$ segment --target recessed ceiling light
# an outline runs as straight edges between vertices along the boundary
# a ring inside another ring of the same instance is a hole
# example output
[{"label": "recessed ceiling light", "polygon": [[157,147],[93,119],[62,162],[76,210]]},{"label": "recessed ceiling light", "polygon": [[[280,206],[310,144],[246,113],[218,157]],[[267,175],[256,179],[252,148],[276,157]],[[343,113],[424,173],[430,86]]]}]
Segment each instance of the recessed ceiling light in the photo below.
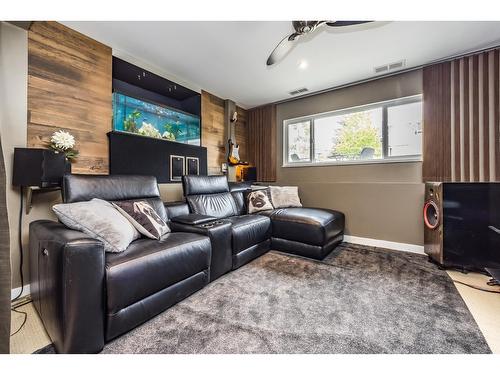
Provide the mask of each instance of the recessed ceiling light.
[{"label": "recessed ceiling light", "polygon": [[306,60],[303,60],[299,61],[298,65],[299,69],[305,70],[308,66],[308,62]]}]

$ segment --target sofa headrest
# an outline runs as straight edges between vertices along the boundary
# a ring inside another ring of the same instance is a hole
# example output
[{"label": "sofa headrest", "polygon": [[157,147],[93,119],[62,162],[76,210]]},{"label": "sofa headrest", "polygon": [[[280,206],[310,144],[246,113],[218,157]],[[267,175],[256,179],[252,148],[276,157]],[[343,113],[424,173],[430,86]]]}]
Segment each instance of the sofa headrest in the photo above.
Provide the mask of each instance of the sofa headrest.
[{"label": "sofa headrest", "polygon": [[131,199],[160,197],[160,194],[155,176],[123,175],[80,175],[68,174],[63,177],[63,185],[62,189],[63,197],[63,202],[68,203],[86,201],[97,198],[109,201]]},{"label": "sofa headrest", "polygon": [[230,182],[229,184],[230,192],[233,193],[240,192],[244,192],[252,189],[252,182]]},{"label": "sofa headrest", "polygon": [[225,192],[229,192],[229,187],[228,182],[226,176],[183,176],[183,187],[185,196],[193,195],[212,194],[222,193]]}]

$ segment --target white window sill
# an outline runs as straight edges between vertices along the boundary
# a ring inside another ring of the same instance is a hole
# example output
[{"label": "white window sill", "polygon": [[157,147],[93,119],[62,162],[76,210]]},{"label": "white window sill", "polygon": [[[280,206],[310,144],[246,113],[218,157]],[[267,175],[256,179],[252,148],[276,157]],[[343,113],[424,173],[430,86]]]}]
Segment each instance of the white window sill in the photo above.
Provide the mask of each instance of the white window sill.
[{"label": "white window sill", "polygon": [[422,157],[413,157],[411,158],[397,158],[383,159],[361,160],[352,160],[329,162],[310,162],[284,163],[281,167],[285,168],[308,167],[338,166],[357,165],[383,164],[404,163],[409,163],[422,162]]}]

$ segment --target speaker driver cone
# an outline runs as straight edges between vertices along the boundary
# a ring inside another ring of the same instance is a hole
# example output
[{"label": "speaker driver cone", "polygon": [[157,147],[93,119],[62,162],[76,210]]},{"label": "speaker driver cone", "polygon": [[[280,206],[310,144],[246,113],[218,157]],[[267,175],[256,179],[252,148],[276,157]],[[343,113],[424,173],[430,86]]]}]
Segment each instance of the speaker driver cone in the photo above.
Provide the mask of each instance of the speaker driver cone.
[{"label": "speaker driver cone", "polygon": [[437,228],[440,222],[440,215],[438,207],[434,201],[430,200],[425,203],[423,211],[423,216],[425,224],[429,229],[433,230]]}]

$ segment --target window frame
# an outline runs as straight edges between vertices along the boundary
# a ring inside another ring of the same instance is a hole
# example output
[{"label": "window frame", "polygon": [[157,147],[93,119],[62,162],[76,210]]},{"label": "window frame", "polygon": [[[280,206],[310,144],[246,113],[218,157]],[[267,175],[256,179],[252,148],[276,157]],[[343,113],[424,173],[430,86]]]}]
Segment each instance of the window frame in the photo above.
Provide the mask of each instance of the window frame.
[{"label": "window frame", "polygon": [[[351,107],[288,119],[283,120],[282,129],[283,133],[282,152],[282,167],[326,166],[339,165],[383,164],[389,163],[422,162],[422,149],[420,155],[396,156],[388,156],[388,108],[406,104],[419,102],[423,103],[423,94],[415,95],[384,101]],[[337,161],[315,161],[315,151],[314,124],[315,120],[327,117],[337,116],[355,112],[370,110],[377,108],[382,108],[382,151],[383,157],[380,159],[365,159]],[[288,151],[288,126],[303,122],[309,122],[310,126],[310,161],[304,162],[293,162],[289,160]],[[422,130],[421,134],[423,134],[423,119],[422,122]],[[422,112],[422,120],[423,118],[423,110]]]}]

